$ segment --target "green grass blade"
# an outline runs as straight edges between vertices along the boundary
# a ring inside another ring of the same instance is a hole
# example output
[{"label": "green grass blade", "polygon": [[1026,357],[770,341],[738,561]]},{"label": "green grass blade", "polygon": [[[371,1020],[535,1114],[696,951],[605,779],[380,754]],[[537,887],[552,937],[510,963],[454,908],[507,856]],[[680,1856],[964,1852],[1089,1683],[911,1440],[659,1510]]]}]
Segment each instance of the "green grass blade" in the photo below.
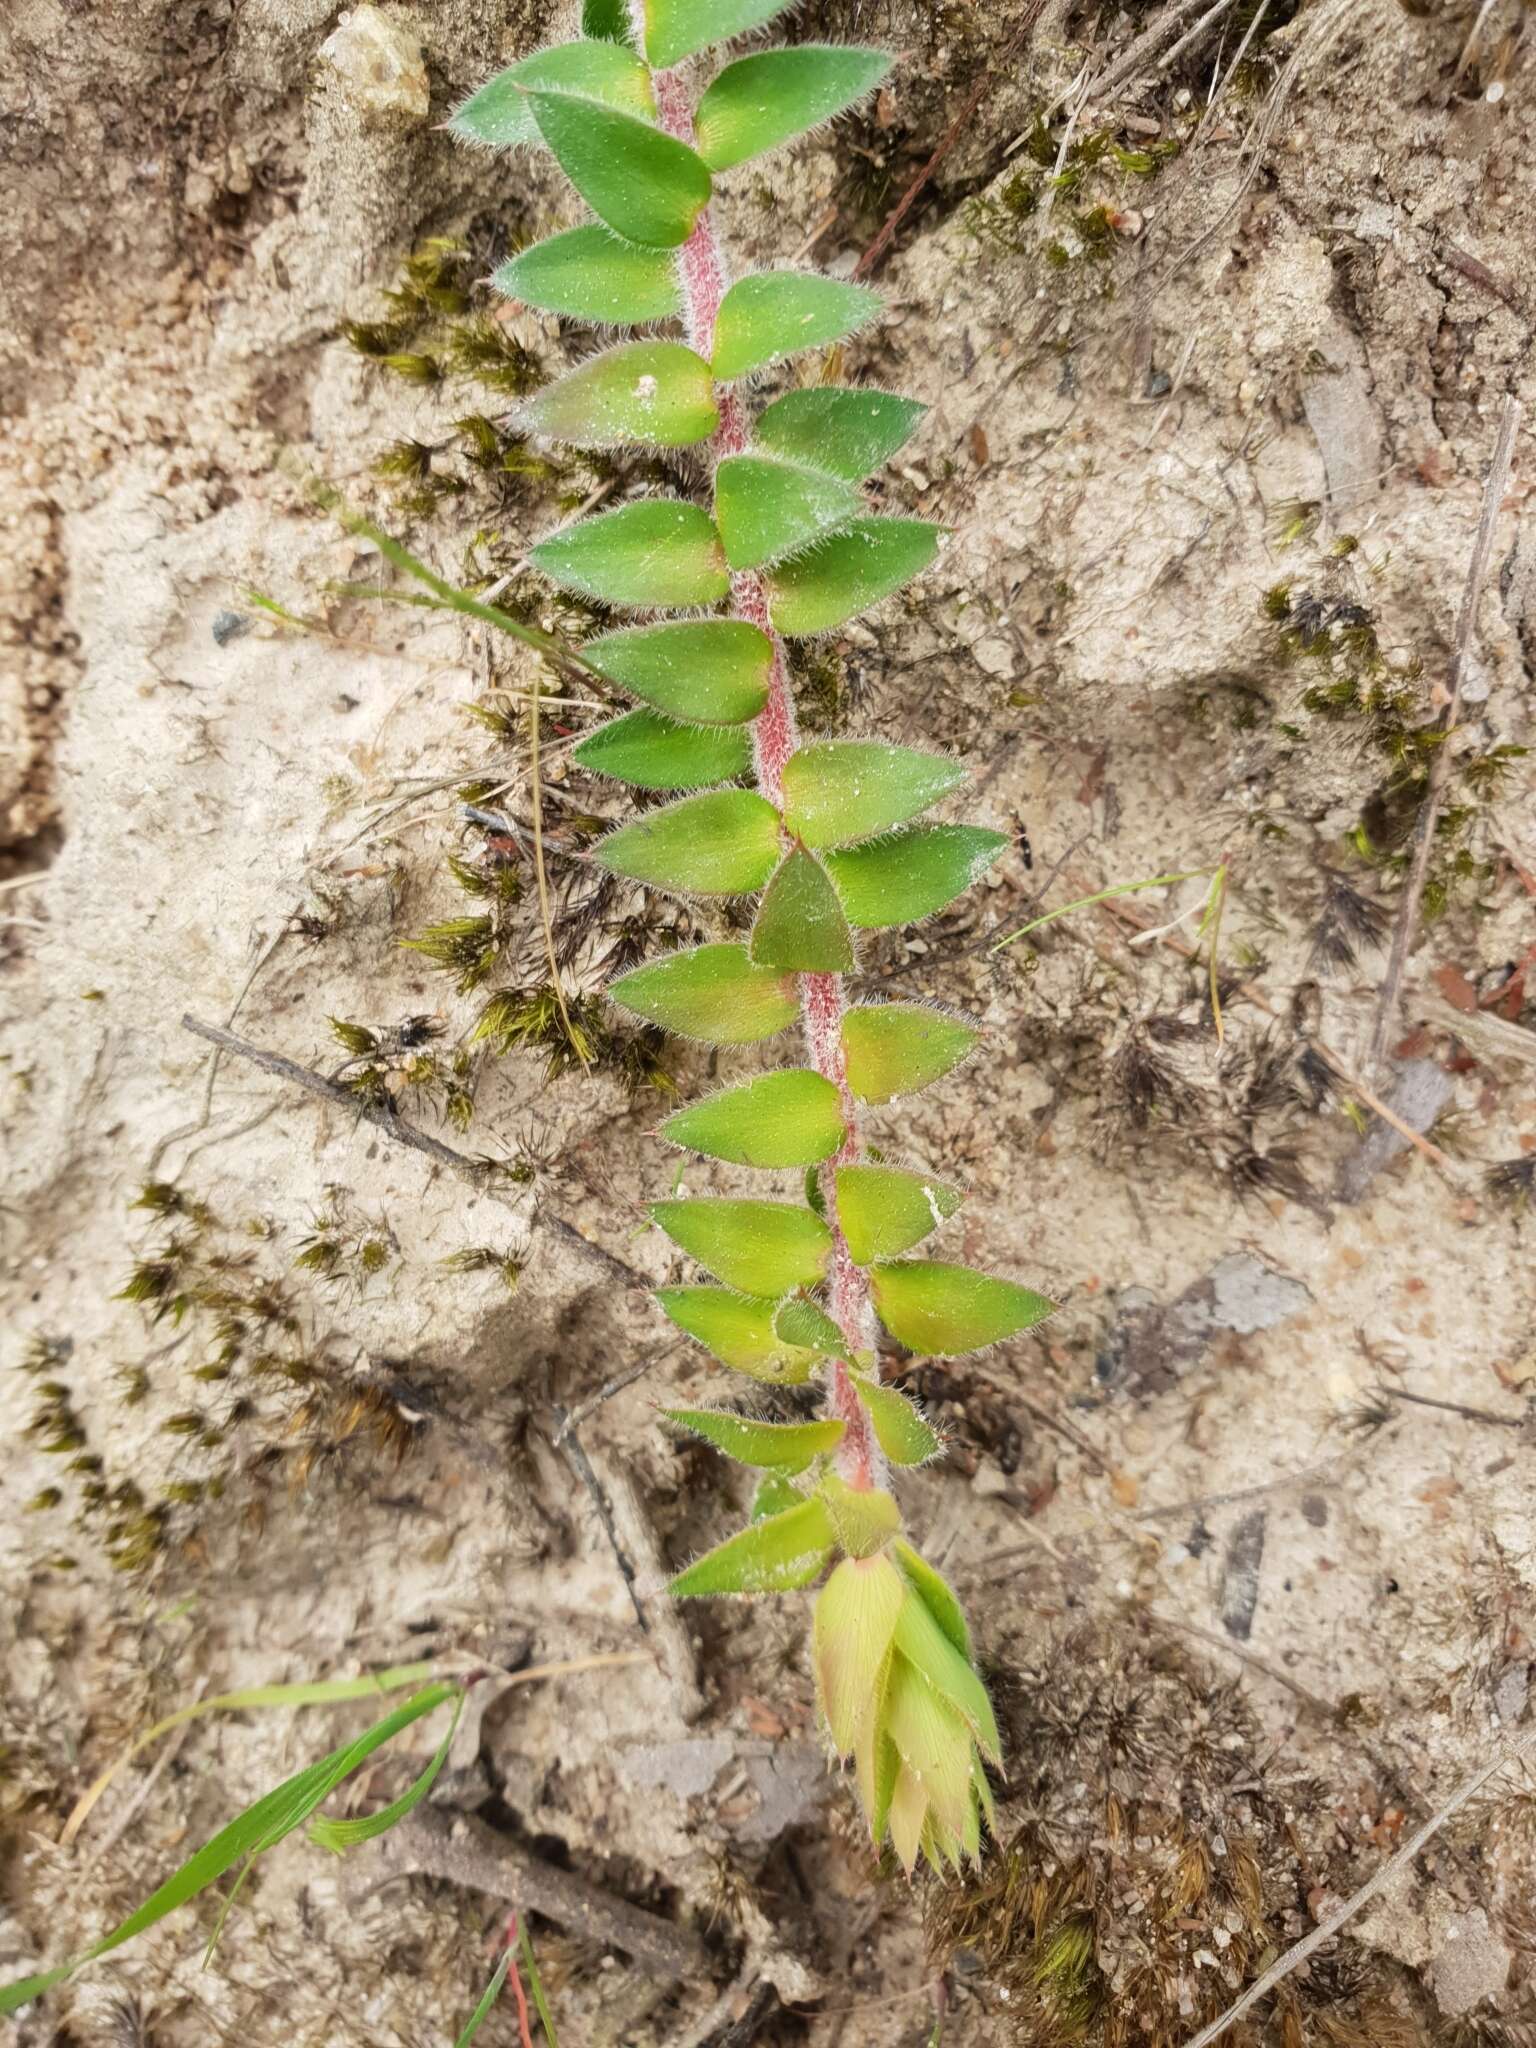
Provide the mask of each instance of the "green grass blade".
[{"label": "green grass blade", "polygon": [[315,485],[315,493],[322,505],[334,514],[349,533],[368,540],[386,560],[429,590],[445,607],[489,625],[517,639],[556,662],[598,673],[577,648],[552,634],[518,620],[494,604],[488,604],[441,577],[393,537],[364,516],[355,512],[329,486]]},{"label": "green grass blade", "polygon": [[[206,1890],[239,1861],[246,1865],[302,1824],[340,1782],[380,1746],[427,1713],[463,1692],[458,1685],[440,1682],[424,1689],[360,1736],[297,1773],[242,1812],[184,1862],[142,1905],[82,1954],[53,1969],[0,1989],[0,2014],[12,2013],[90,1962],[118,1948]],[[214,1931],[215,1941],[232,1899],[224,1907]]]},{"label": "green grass blade", "polygon": [[508,1976],[513,1952],[509,1947],[504,1952],[475,2010],[457,2038],[454,2048],[467,2048],[497,2000]]},{"label": "green grass blade", "polygon": [[425,1661],[356,1678],[286,1683],[238,1690],[188,1704],[158,1722],[135,1741],[84,1793],[71,1813],[60,1838],[65,1847],[76,1837],[88,1814],[113,1781],[142,1751],[183,1723],[221,1711],[240,1711],[259,1708],[339,1704],[369,1697],[379,1697],[430,1681],[436,1668],[432,1661]]},{"label": "green grass blade", "polygon": [[527,1922],[524,1918],[520,1924],[520,1946],[530,1991],[544,2032],[548,2048],[558,2048],[556,2032],[545,1997]]},{"label": "green grass blade", "polygon": [[1177,873],[1163,874],[1137,881],[1115,885],[1094,894],[1078,899],[1040,916],[995,942],[990,950],[996,952],[1014,943],[1028,934],[1064,916],[1107,900],[1157,887],[1165,886],[1207,875],[1208,869]]},{"label": "green grass blade", "polygon": [[372,1815],[354,1819],[332,1820],[321,1818],[312,1822],[309,1831],[310,1839],[320,1846],[339,1853],[383,1834],[408,1815],[430,1790],[446,1761],[460,1720],[467,1695],[461,1690],[457,1693],[450,1725],[430,1762],[404,1794]]}]

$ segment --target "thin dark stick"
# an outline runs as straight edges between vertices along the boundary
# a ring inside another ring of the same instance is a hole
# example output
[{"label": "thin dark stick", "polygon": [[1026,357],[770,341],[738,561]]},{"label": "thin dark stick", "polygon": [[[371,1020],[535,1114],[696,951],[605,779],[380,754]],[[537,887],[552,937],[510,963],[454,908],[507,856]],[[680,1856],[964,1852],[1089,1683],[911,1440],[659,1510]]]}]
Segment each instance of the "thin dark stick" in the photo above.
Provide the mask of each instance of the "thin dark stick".
[{"label": "thin dark stick", "polygon": [[[183,1014],[182,1027],[224,1052],[234,1053],[265,1072],[294,1085],[310,1095],[344,1109],[398,1143],[425,1156],[480,1191],[509,1204],[518,1199],[498,1185],[499,1169],[495,1161],[474,1159],[406,1121],[389,1108],[364,1100],[343,1085],[276,1053],[257,1046],[223,1028]],[[567,1220],[540,1210],[531,1221],[624,1287],[646,1288],[650,1284],[638,1270],[587,1239]]]},{"label": "thin dark stick", "polygon": [[1024,17],[998,56],[987,68],[983,77],[885,221],[873,242],[866,248],[851,274],[856,281],[870,274],[883,258],[903,220],[921,195],[937,169],[971,123],[981,103],[1003,73],[1022,52],[1036,21],[1043,12],[1047,0],[1027,0]]},{"label": "thin dark stick", "polygon": [[570,1426],[570,1419],[563,1411],[555,1410],[559,1423],[554,1440],[555,1445],[589,1496],[611,1548],[638,1624],[643,1632],[650,1634],[650,1623],[638,1594],[635,1568],[620,1540],[610,1505],[579,1437]]},{"label": "thin dark stick", "polygon": [[1369,1065],[1380,1069],[1397,1015],[1406,961],[1416,933],[1441,799],[1450,770],[1451,742],[1459,711],[1464,672],[1475,629],[1477,606],[1491,557],[1495,529],[1508,481],[1523,407],[1511,396],[1506,403],[1486,482],[1474,548],[1461,602],[1443,706],[1435,726],[1442,739],[1432,754],[1427,790],[1414,823],[1411,861],[1379,1000],[1370,1048]]},{"label": "thin dark stick", "polygon": [[626,1952],[639,1967],[660,1978],[697,1979],[706,1976],[710,1958],[702,1942],[691,1931],[635,1906],[518,1847],[476,1817],[422,1805],[377,1844],[367,1882],[349,1895],[354,1905],[391,1878],[418,1874],[477,1890],[542,1915],[582,1939]]},{"label": "thin dark stick", "polygon": [[1453,1414],[1467,1420],[1487,1425],[1523,1430],[1526,1426],[1526,1418],[1506,1416],[1453,1401],[1443,1400],[1389,1387],[1378,1385],[1376,1391],[1379,1397],[1388,1401],[1398,1401],[1431,1410]]}]

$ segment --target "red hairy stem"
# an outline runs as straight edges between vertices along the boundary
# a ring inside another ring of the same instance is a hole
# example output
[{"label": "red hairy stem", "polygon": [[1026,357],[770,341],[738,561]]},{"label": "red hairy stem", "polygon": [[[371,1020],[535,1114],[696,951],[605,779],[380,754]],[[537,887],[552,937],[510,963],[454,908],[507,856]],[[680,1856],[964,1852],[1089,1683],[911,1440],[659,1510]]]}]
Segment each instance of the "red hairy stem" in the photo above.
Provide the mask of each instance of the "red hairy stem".
[{"label": "red hairy stem", "polygon": [[[837,1157],[820,1169],[819,1182],[833,1243],[829,1279],[830,1312],[852,1352],[874,1352],[874,1321],[866,1275],[852,1258],[837,1215],[834,1169],[861,1156],[857,1108],[847,1081],[842,1040],[844,1005],[842,977],[826,973],[800,976],[805,1041],[813,1069],[838,1086],[846,1136]],[[766,581],[754,572],[738,572],[731,579],[733,613],[761,629],[773,648],[767,703],[753,727],[757,782],[765,798],[782,808],[782,774],[796,744],[796,722],[783,644],[771,624]],[[716,316],[730,282],[709,207],[704,207],[678,257],[688,344],[707,361],[712,356]],[[840,1475],[853,1489],[868,1490],[878,1484],[884,1467],[867,1414],[855,1391],[846,1358],[830,1362],[829,1408],[846,1426],[837,1456]],[[690,146],[694,140],[693,111],[679,72],[657,72],[652,76],[661,127]],[[712,462],[745,451],[749,441],[747,412],[736,390],[717,387],[719,423],[709,445]]]}]

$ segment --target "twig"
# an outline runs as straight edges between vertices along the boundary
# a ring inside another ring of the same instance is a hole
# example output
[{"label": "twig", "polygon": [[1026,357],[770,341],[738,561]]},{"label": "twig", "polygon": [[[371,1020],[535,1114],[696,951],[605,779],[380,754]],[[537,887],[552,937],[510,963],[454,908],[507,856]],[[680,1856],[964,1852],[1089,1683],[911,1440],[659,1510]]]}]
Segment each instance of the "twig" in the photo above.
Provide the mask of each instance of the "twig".
[{"label": "twig", "polygon": [[901,224],[941,164],[967,129],[987,93],[995,88],[998,79],[1019,57],[1039,16],[1043,13],[1047,0],[1026,0],[1023,17],[995,60],[986,67],[984,75],[934,149],[907,187],[852,271],[854,281],[871,274],[882,259]]},{"label": "twig", "polygon": [[683,1619],[683,1609],[662,1590],[669,1576],[661,1558],[651,1523],[638,1492],[621,1464],[598,1454],[591,1468],[609,1504],[613,1528],[633,1562],[636,1580],[631,1593],[648,1613],[648,1627],[665,1674],[673,1688],[680,1717],[689,1725],[699,1719],[707,1703],[701,1688],[691,1626]]},{"label": "twig", "polygon": [[[184,1013],[181,1026],[221,1050],[238,1055],[268,1073],[355,1115],[398,1143],[425,1156],[493,1199],[521,1208],[521,1199],[498,1185],[499,1168],[495,1160],[477,1160],[450,1147],[387,1108],[362,1099],[345,1087],[279,1054],[260,1048],[228,1031]],[[587,1239],[566,1220],[539,1209],[529,1225],[545,1231],[625,1287],[647,1288],[650,1283],[638,1270]]]},{"label": "twig", "polygon": [[1431,1410],[1452,1414],[1466,1420],[1492,1426],[1523,1430],[1527,1427],[1527,1418],[1506,1416],[1472,1406],[1448,1400],[1444,1400],[1378,1384],[1376,1391],[1379,1398],[1389,1401],[1397,1401]]},{"label": "twig", "polygon": [[1162,1506],[1154,1506],[1139,1511],[1132,1519],[1140,1522],[1178,1518],[1243,1501],[1289,1491],[1302,1485],[1326,1482],[1337,1476],[1341,1460],[1332,1460],[1327,1463],[1303,1469],[1273,1481],[1244,1488],[1215,1493]]},{"label": "twig", "polygon": [[1255,2004],[1327,1942],[1392,1881],[1493,1776],[1536,1746],[1536,1728],[1531,1728],[1465,1782],[1367,1883],[1308,1935],[1283,1954],[1228,2010],[1188,2042],[1185,2048],[1208,2048],[1232,2027]]},{"label": "twig", "polygon": [[709,1959],[703,1944],[692,1932],[641,1909],[520,1848],[478,1819],[424,1806],[399,1823],[382,1840],[368,1880],[352,1895],[355,1903],[392,1878],[420,1874],[477,1890],[538,1913],[582,1938],[624,1951],[640,1966],[663,1978],[698,1978],[706,1973]]},{"label": "twig", "polygon": [[1250,21],[1236,53],[1220,82],[1214,88],[1189,145],[1191,151],[1199,144],[1217,106],[1229,88],[1240,65],[1268,10],[1269,0],[1260,0],[1260,4]]},{"label": "twig", "polygon": [[1255,1670],[1292,1693],[1306,1705],[1330,1721],[1337,1722],[1340,1718],[1340,1710],[1334,1703],[1307,1688],[1271,1660],[1231,1639],[1192,1621],[1150,1610],[1150,1618],[1161,1626],[1185,1633]]},{"label": "twig", "polygon": [[579,1437],[570,1427],[564,1411],[555,1409],[559,1424],[554,1440],[555,1445],[590,1498],[613,1554],[638,1624],[643,1632],[650,1634],[650,1622],[638,1593],[636,1569],[619,1537],[611,1506]]},{"label": "twig", "polygon": [[1432,850],[1436,820],[1450,767],[1451,739],[1457,722],[1465,667],[1475,629],[1478,603],[1491,556],[1495,528],[1507,485],[1523,407],[1515,397],[1508,397],[1487,477],[1471,562],[1463,592],[1443,705],[1435,725],[1441,742],[1433,751],[1426,793],[1414,822],[1411,861],[1381,992],[1370,1046],[1369,1065],[1379,1071],[1395,1021],[1408,954],[1418,928],[1420,907]]}]

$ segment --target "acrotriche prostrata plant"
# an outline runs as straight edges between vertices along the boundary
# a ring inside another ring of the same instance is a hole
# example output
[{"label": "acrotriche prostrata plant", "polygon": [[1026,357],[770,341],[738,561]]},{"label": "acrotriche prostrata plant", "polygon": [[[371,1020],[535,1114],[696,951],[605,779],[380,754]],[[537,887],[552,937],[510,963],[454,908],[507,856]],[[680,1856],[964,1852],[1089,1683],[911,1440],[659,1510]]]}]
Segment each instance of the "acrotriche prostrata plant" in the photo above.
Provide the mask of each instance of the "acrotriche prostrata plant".
[{"label": "acrotriche prostrata plant", "polygon": [[941,530],[925,520],[872,514],[860,487],[915,431],[924,407],[879,389],[822,383],[791,389],[756,411],[753,383],[789,358],[841,342],[877,317],[881,301],[867,288],[793,267],[729,278],[711,215],[713,180],[845,110],[882,80],[891,60],[876,50],[803,44],[727,60],[696,93],[696,60],[783,11],[779,0],[586,0],[582,39],[529,56],[487,83],[453,117],[457,133],[482,145],[547,147],[597,219],[524,249],[496,274],[501,291],[544,312],[646,333],[602,350],[526,402],[520,428],[581,449],[691,450],[707,472],[710,502],[653,494],[558,529],[529,553],[556,586],[649,619],[588,641],[583,657],[640,706],[591,733],[573,755],[588,770],[674,799],[607,834],[592,856],[612,873],[678,897],[757,898],[746,942],[702,944],[623,974],[609,993],[645,1021],[714,1047],[756,1044],[800,1024],[807,1058],[673,1114],[663,1135],[710,1160],[806,1173],[801,1201],[685,1197],[653,1204],[654,1222],[719,1284],[661,1288],[662,1309],[728,1367],[762,1383],[823,1386],[822,1419],[776,1423],[725,1410],[671,1410],[669,1419],[762,1473],[747,1526],[674,1580],[678,1596],[790,1593],[827,1577],[815,1601],[814,1639],[821,1708],[836,1751],[852,1760],[874,1840],[940,1868],[977,1852],[999,1737],[955,1595],[904,1537],[889,1470],[936,1457],[941,1442],[913,1404],[879,1378],[877,1328],[924,1356],[958,1355],[1014,1335],[1051,1312],[1039,1293],[961,1266],[907,1256],[960,1205],[958,1190],[872,1151],[860,1130],[864,1107],[898,1101],[956,1068],[978,1041],[972,1025],[925,1005],[848,1003],[856,934],[934,915],[979,877],[1008,842],[970,824],[912,822],[965,780],[951,759],[873,739],[798,741],[784,642],[827,635],[907,585],[939,552]]}]

